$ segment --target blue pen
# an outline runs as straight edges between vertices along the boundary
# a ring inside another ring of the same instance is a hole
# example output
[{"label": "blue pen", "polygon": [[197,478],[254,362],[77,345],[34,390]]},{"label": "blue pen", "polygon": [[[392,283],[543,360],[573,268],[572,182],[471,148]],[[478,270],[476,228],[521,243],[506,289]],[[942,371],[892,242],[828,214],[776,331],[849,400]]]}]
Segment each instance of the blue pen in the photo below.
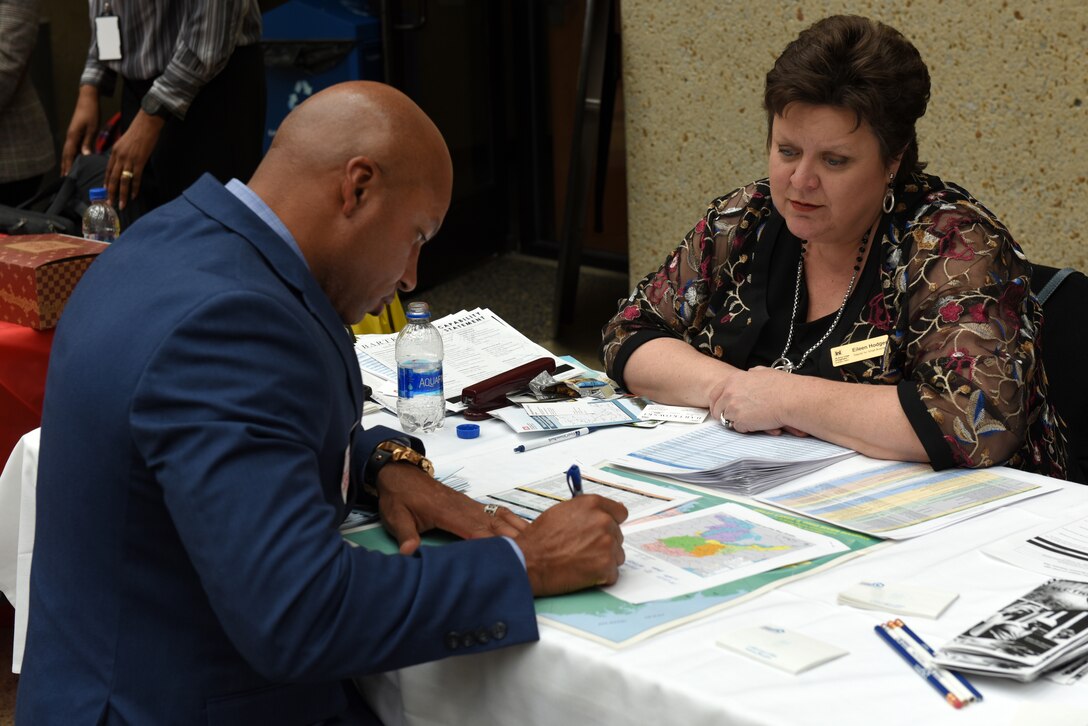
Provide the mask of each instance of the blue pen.
[{"label": "blue pen", "polygon": [[949,704],[958,709],[965,705],[953,694],[928,670],[921,664],[888,632],[883,625],[876,625],[873,630],[908,663],[917,674],[929,682],[942,696]]},{"label": "blue pen", "polygon": [[[908,626],[900,620],[895,621],[911,639],[918,643],[931,657],[936,655],[930,646]],[[946,671],[960,683],[973,695],[975,699],[981,701],[983,697],[962,675],[954,671]]]},{"label": "blue pen", "polygon": [[572,498],[583,493],[581,474],[578,465],[571,465],[566,472],[566,479]]}]

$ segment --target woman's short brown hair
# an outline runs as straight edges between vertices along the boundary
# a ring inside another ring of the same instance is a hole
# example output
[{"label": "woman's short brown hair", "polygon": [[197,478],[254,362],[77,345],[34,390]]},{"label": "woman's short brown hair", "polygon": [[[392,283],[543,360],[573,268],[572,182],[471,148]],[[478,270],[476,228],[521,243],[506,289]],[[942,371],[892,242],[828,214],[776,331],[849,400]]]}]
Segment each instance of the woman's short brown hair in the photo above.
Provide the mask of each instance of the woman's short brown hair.
[{"label": "woman's short brown hair", "polygon": [[768,115],[768,146],[774,115],[781,115],[788,104],[795,102],[846,108],[868,123],[878,139],[885,162],[903,153],[899,171],[909,173],[925,167],[919,162],[915,123],[925,113],[930,93],[930,80],[928,70],[918,51],[899,31],[885,24],[858,16],[838,15],[820,20],[805,30],[785,48],[766,77],[764,105]]}]

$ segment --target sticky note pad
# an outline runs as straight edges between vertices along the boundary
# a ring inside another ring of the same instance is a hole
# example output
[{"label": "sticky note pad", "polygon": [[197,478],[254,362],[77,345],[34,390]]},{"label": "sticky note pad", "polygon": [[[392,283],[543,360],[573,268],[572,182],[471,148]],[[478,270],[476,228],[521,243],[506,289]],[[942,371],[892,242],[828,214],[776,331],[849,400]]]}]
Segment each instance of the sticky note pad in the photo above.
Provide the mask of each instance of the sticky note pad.
[{"label": "sticky note pad", "polygon": [[859,608],[883,611],[906,615],[915,615],[935,619],[959,596],[955,593],[912,585],[876,582],[861,582],[840,593],[838,597],[839,604],[845,604]]},{"label": "sticky note pad", "polygon": [[793,674],[797,674],[814,667],[848,654],[845,650],[797,632],[769,625],[736,630],[725,634],[717,641],[720,646]]}]

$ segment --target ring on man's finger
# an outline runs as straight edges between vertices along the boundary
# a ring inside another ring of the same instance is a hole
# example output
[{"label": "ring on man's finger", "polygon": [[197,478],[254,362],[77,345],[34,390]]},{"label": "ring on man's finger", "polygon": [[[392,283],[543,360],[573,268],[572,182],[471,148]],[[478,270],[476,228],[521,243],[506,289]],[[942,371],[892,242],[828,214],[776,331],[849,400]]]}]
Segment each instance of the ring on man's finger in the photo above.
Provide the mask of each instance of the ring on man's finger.
[{"label": "ring on man's finger", "polygon": [[732,430],[733,428],[733,422],[725,416],[724,411],[719,417],[721,424],[726,428]]},{"label": "ring on man's finger", "polygon": [[493,504],[487,504],[484,508],[484,513],[491,517],[495,517],[497,512],[499,508],[499,505]]},{"label": "ring on man's finger", "polygon": [[131,179],[135,176],[134,172],[129,170],[125,170],[121,172],[121,177],[124,179]]}]

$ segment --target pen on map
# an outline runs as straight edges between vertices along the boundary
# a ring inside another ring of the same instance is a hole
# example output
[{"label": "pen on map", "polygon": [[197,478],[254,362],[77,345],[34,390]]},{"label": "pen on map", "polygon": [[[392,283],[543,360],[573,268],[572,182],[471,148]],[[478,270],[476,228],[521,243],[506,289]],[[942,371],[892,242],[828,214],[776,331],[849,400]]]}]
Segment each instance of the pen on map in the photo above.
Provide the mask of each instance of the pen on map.
[{"label": "pen on map", "polygon": [[549,436],[535,439],[519,445],[514,448],[514,452],[523,452],[560,442],[576,438],[591,432],[587,426],[579,429]]}]

